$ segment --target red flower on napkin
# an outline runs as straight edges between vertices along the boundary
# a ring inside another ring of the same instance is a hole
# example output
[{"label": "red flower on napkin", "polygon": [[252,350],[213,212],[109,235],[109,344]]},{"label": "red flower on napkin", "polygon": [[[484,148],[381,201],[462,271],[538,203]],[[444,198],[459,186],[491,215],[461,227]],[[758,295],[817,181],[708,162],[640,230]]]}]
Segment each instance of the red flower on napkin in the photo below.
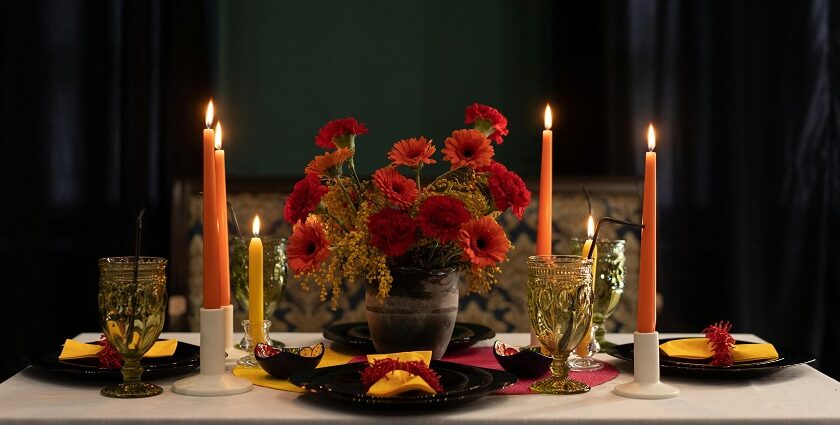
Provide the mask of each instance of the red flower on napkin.
[{"label": "red flower on napkin", "polygon": [[377,360],[362,371],[362,381],[366,391],[387,374],[396,370],[405,370],[410,374],[421,378],[433,389],[439,393],[443,391],[443,387],[440,383],[440,376],[421,361],[411,361],[403,362],[392,359],[386,358]]},{"label": "red flower on napkin", "polygon": [[107,339],[104,334],[102,334],[97,344],[103,346],[103,349],[99,352],[98,357],[99,364],[101,368],[117,369],[121,368],[123,364],[123,360],[120,354],[112,344]]},{"label": "red flower on napkin", "polygon": [[735,341],[729,332],[732,326],[731,322],[725,322],[721,321],[709,326],[703,331],[711,344],[714,355],[711,365],[724,366],[731,366],[733,362],[731,350],[735,347]]}]

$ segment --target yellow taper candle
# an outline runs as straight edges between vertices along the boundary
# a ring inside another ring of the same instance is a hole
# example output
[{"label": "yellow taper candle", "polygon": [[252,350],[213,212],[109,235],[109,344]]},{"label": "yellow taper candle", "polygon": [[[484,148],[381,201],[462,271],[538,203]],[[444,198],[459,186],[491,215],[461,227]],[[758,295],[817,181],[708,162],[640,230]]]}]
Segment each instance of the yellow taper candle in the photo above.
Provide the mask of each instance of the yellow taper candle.
[{"label": "yellow taper candle", "polygon": [[253,233],[249,246],[249,311],[250,333],[253,343],[264,342],[264,335],[262,331],[263,317],[263,245],[259,237],[260,223],[259,217],[255,216],[252,229]]},{"label": "yellow taper candle", "polygon": [[[594,300],[594,295],[596,274],[597,254],[597,245],[593,239],[594,237],[594,219],[592,215],[590,215],[587,224],[587,239],[584,244],[581,255],[582,258],[586,258],[591,247],[595,244],[595,248],[593,250],[591,270],[592,268],[592,277],[591,286]],[[576,354],[583,357],[589,354],[589,345],[591,341],[591,318],[590,321],[590,331],[586,333],[583,339],[576,348]],[[594,307],[594,302],[592,304]]]}]

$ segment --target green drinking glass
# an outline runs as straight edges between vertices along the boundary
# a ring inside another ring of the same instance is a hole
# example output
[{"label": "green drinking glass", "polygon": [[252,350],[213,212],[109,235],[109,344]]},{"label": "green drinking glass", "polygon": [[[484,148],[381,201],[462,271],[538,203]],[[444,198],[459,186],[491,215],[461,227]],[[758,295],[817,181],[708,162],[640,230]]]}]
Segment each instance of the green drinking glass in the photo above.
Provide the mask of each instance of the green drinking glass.
[{"label": "green drinking glass", "polygon": [[101,389],[101,394],[108,397],[123,398],[136,398],[154,396],[162,393],[162,387],[140,381],[143,369],[140,363],[143,356],[156,342],[163,328],[166,312],[167,297],[166,286],[166,259],[154,257],[139,257],[139,261],[134,257],[109,257],[98,260],[100,271],[98,301],[101,325],[106,338],[121,356],[123,360],[121,371],[124,382]]}]

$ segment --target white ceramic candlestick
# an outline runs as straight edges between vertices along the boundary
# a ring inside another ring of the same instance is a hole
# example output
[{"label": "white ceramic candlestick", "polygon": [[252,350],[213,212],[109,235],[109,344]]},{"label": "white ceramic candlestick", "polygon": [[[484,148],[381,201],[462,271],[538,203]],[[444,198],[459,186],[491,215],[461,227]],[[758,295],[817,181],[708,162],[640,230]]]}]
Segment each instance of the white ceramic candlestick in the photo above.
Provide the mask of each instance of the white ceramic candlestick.
[{"label": "white ceramic candlestick", "polygon": [[230,303],[229,305],[222,306],[224,313],[224,346],[226,351],[234,348],[233,335],[233,307]]},{"label": "white ceramic candlestick", "polygon": [[253,387],[251,382],[234,376],[226,371],[225,360],[225,313],[223,308],[215,309],[206,309],[202,308],[200,314],[200,373],[196,375],[174,382],[172,389],[175,393],[194,396],[218,396],[238,394],[250,391]]},{"label": "white ceramic candlestick", "polygon": [[644,333],[634,332],[634,382],[617,385],[614,389],[615,394],[625,397],[641,399],[663,399],[677,397],[680,392],[678,388],[660,382],[659,345],[658,332]]}]

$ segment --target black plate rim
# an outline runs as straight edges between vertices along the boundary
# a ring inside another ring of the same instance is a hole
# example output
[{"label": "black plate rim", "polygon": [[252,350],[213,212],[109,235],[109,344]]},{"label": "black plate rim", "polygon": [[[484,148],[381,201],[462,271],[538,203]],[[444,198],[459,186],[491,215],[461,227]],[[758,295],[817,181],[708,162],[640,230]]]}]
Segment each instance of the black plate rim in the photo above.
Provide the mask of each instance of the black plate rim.
[{"label": "black plate rim", "polygon": [[[367,326],[367,322],[346,322],[344,323],[339,323],[328,326],[323,330],[323,336],[332,341],[339,342],[369,349],[374,349],[371,339],[348,336],[347,332],[351,329],[363,326]],[[455,325],[465,327],[472,331],[473,335],[469,337],[459,338],[450,340],[447,350],[457,350],[471,346],[478,342],[494,338],[497,334],[492,329],[482,324],[467,322],[456,322]]]},{"label": "black plate rim", "polygon": [[[28,365],[35,369],[59,376],[105,381],[122,381],[122,375],[119,369],[109,369],[97,368],[65,362],[57,359],[61,351],[61,346],[33,350],[23,356]],[[200,350],[199,346],[182,341],[178,341],[178,350],[185,350],[183,357],[168,363],[143,365],[144,371],[142,376],[143,380],[153,380],[172,376],[185,374],[193,371],[200,366]]]},{"label": "black plate rim", "polygon": [[[808,352],[792,350],[773,344],[780,356],[778,361],[768,363],[748,364],[734,364],[730,366],[712,366],[705,364],[693,365],[687,362],[672,362],[665,356],[660,353],[660,367],[664,370],[687,372],[694,374],[707,374],[711,375],[749,373],[757,373],[781,370],[788,367],[812,363],[816,360],[815,356]],[[633,342],[609,347],[604,351],[613,357],[630,362],[634,361],[633,355],[628,353],[632,352]],[[750,344],[756,342],[750,341],[736,340],[736,344]],[[658,341],[661,343],[684,338],[668,338]]]},{"label": "black plate rim", "polygon": [[353,363],[299,372],[289,377],[289,381],[303,388],[307,393],[312,394],[324,399],[372,407],[416,407],[433,404],[439,406],[460,404],[475,400],[517,382],[517,377],[508,372],[451,362],[432,360],[432,368],[449,368],[452,372],[470,374],[474,377],[484,377],[481,385],[438,394],[415,397],[374,397],[363,394],[351,394],[335,390],[319,385],[310,385],[311,381],[318,377],[334,372],[341,369],[360,370],[365,367],[364,363]]}]

